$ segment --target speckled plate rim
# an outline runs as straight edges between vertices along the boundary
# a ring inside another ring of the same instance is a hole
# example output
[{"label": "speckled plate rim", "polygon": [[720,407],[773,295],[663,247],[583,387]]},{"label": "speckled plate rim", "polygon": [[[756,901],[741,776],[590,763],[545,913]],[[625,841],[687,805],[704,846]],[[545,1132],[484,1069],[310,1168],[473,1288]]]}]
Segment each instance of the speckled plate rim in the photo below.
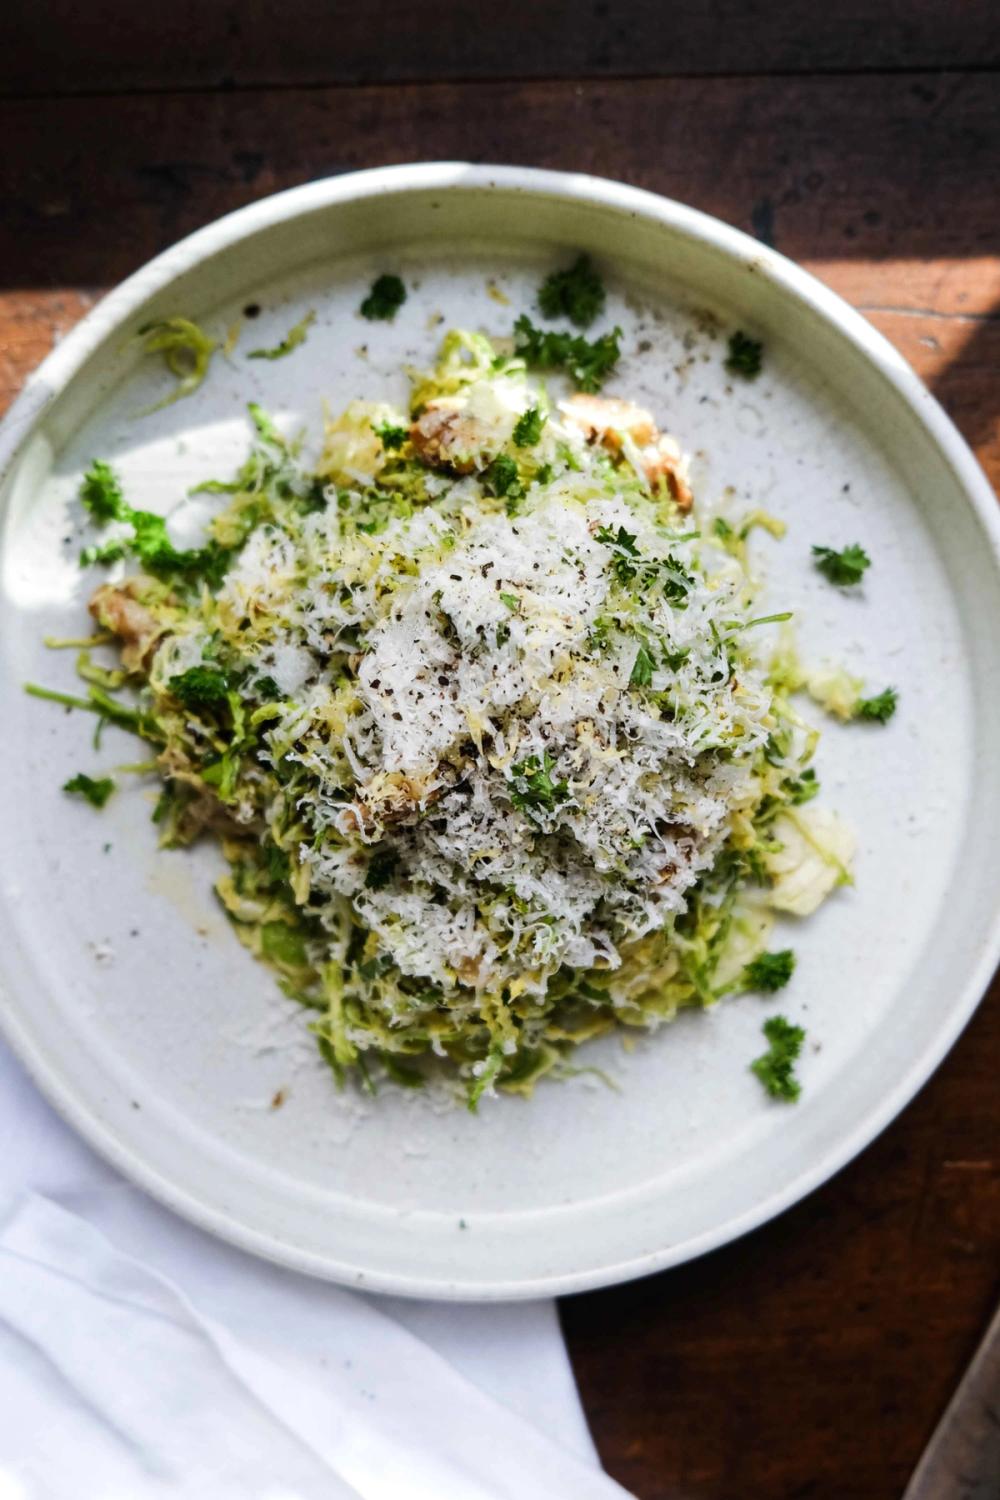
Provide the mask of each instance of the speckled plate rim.
[{"label": "speckled plate rim", "polygon": [[[896,349],[845,301],[788,259],[717,219],[660,196],[607,179],[535,169],[443,162],[386,167],[338,176],[270,196],[215,221],[157,256],[101,300],[31,375],[0,426],[0,483],[17,460],[52,405],[106,338],[126,325],[137,309],[179,277],[238,242],[276,224],[340,204],[405,192],[497,190],[599,207],[664,227],[770,281],[775,288],[832,328],[876,369],[921,425],[954,475],[957,489],[974,512],[1000,576],[1000,511],[989,483],[956,427]],[[311,1275],[391,1294],[446,1300],[510,1300],[566,1294],[621,1282],[682,1263],[738,1238],[792,1206],[844,1167],[896,1117],[936,1069],[966,1026],[1000,962],[1000,892],[998,907],[978,956],[971,957],[964,983],[951,995],[934,1038],[872,1108],[829,1149],[752,1207],[700,1235],[585,1272],[479,1284],[366,1273],[363,1268],[299,1250],[204,1204],[161,1175],[82,1104],[7,1004],[0,1004],[0,1029],[48,1100],[95,1150],[151,1195],[202,1228],[254,1254]]]}]

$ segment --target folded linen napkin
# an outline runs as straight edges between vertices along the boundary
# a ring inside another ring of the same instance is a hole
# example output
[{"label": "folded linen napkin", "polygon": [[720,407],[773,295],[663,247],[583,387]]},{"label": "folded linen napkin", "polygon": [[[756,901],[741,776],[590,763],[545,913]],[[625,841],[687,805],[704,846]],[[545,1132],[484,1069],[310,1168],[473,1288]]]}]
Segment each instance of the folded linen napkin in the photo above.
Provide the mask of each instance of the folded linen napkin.
[{"label": "folded linen napkin", "polygon": [[551,1302],[489,1307],[420,1304],[348,1292],[256,1260],[172,1216],[106,1166],[54,1116],[7,1051],[0,1046],[0,1131],[7,1146],[0,1167],[0,1500],[231,1500],[577,1500],[611,1500],[626,1494],[596,1466]]}]

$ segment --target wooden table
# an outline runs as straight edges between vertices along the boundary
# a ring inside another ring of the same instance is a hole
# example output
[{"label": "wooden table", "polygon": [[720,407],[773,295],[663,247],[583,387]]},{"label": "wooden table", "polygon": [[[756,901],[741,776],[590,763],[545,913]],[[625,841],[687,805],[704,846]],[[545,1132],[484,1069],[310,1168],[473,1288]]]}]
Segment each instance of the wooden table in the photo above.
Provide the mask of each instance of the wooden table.
[{"label": "wooden table", "polygon": [[[0,401],[8,402],[29,370],[105,289],[180,235],[264,193],[336,172],[387,162],[457,157],[604,173],[678,198],[753,232],[819,274],[893,340],[945,403],[995,482],[1000,476],[1000,85],[1000,9],[990,0],[877,4],[858,0],[686,3],[502,0],[488,22],[472,7],[340,7],[325,0],[174,0],[168,8],[115,0],[10,0],[0,28]],[[996,987],[950,1058],[905,1115],[837,1179],[766,1229],[697,1263],[637,1284],[567,1301],[562,1316],[587,1410],[606,1468],[644,1500],[895,1500],[997,1298],[1000,1242],[1000,994]]]}]

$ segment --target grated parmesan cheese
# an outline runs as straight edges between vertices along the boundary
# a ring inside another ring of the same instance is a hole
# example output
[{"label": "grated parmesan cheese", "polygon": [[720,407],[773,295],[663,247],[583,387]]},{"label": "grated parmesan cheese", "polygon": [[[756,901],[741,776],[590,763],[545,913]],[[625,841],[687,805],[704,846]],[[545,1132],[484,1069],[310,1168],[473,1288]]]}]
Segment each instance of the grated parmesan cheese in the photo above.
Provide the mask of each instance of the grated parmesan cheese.
[{"label": "grated parmesan cheese", "polygon": [[[492,987],[528,970],[534,991],[561,965],[617,967],[620,943],[640,937],[683,908],[685,893],[715,858],[736,809],[752,800],[752,758],[766,737],[770,697],[754,670],[734,674],[725,648],[740,602],[734,577],[707,578],[697,562],[697,540],[666,532],[649,512],[585,474],[568,469],[536,492],[522,514],[490,509],[472,477],[453,483],[450,509],[425,509],[391,523],[380,535],[341,536],[335,513],[308,519],[296,555],[284,533],[258,532],[253,552],[224,592],[243,595],[254,571],[273,617],[261,655],[261,670],[281,674],[279,663],[294,663],[295,691],[311,686],[271,735],[273,752],[291,753],[316,779],[300,807],[313,834],[301,847],[315,901],[348,898],[400,971],[445,986]],[[636,595],[619,585],[615,538],[624,532],[642,565],[686,581],[672,599],[655,587]],[[563,791],[553,808],[518,806],[517,767],[538,764]],[[359,638],[349,705],[323,668],[324,656],[349,630]],[[368,889],[366,847],[390,847],[396,874],[383,890]],[[654,663],[643,689],[633,683],[638,653],[655,642]],[[307,583],[285,593],[282,581],[293,576]]]},{"label": "grated parmesan cheese", "polygon": [[414,372],[409,416],[385,403],[357,401],[328,423],[316,472],[259,408],[250,408],[258,441],[228,489],[233,500],[211,523],[211,546],[169,565],[170,581],[139,577],[98,589],[91,609],[122,639],[127,670],[146,677],[137,728],[158,743],[165,788],[155,814],[165,844],[189,843],[207,829],[220,834],[229,870],[215,886],[247,948],[278,971],[285,991],[308,1008],[322,1056],[341,1082],[352,1072],[373,1090],[369,1061],[407,1088],[423,1077],[420,1060],[445,1059],[465,1082],[470,1105],[495,1088],[525,1091],[589,1038],[618,1026],[657,1029],[684,1005],[708,1004],[743,985],[746,962],[764,943],[774,909],[806,914],[848,875],[853,840],[828,814],[809,806],[819,787],[809,763],[817,740],[786,697],[803,685],[831,706],[844,682],[804,677],[787,650],[764,678],[746,638],[753,590],[746,562],[745,533],[692,530],[685,456],[648,411],[622,399],[586,396],[555,403],[483,335],[452,330],[432,371]]}]

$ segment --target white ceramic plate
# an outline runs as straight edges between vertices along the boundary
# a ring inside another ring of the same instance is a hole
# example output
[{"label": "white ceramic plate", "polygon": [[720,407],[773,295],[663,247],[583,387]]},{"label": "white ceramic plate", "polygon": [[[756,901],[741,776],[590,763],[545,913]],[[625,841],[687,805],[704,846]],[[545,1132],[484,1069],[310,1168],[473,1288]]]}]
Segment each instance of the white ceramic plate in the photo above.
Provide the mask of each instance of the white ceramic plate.
[{"label": "white ceramic plate", "polygon": [[[603,1284],[674,1264],[730,1239],[786,1207],[846,1162],[904,1105],[957,1037],[998,960],[998,807],[1000,551],[993,497],[961,439],[894,350],[840,300],[779,256],[717,222],[646,193],[583,177],[449,164],[388,169],[319,183],[266,200],[205,229],[153,262],[102,303],[45,362],[6,421],[0,624],[2,894],[0,936],[3,1029],[50,1098],[100,1151],[174,1209],[245,1247],[311,1273],[392,1292],[431,1297],[525,1297]],[[751,996],[681,1020],[627,1057],[613,1040],[591,1046],[587,1059],[615,1076],[618,1093],[588,1077],[486,1105],[477,1118],[386,1089],[373,1104],[337,1095],[304,1030],[305,1018],[233,939],[211,896],[214,851],[157,853],[147,788],[120,793],[101,816],[59,793],[67,776],[135,757],[129,740],[111,730],[96,753],[89,721],[23,696],[26,678],[73,690],[72,654],[46,651],[41,636],[80,634],[90,579],[79,574],[73,497],[81,469],[93,455],[113,460],[139,503],[175,509],[194,480],[228,473],[245,451],[248,398],[317,432],[322,402],[403,392],[402,363],[429,361],[444,321],[507,332],[543,274],[583,247],[609,272],[609,318],[623,325],[625,355],[612,388],[647,401],[696,456],[696,491],[709,500],[733,485],[736,509],[762,503],[789,523],[787,540],[758,546],[773,605],[796,609],[806,653],[842,661],[877,689],[895,683],[902,701],[890,728],[827,729],[818,762],[825,795],[859,831],[858,883],[788,934],[800,963],[780,1009],[808,1027],[803,1100],[793,1108],[770,1103],[748,1069],[769,1004]],[[138,420],[135,412],[169,388],[166,375],[125,341],[144,319],[183,311],[220,330],[250,301],[264,309],[241,348],[276,341],[309,306],[319,313],[307,343],[284,362],[219,361],[196,398]],[[809,544],[856,542],[875,560],[860,591],[832,590],[809,565]],[[725,333],[740,325],[765,339],[766,371],[754,385],[730,385],[723,367]],[[394,324],[366,324],[355,310],[373,275],[398,270],[412,291]]]}]

